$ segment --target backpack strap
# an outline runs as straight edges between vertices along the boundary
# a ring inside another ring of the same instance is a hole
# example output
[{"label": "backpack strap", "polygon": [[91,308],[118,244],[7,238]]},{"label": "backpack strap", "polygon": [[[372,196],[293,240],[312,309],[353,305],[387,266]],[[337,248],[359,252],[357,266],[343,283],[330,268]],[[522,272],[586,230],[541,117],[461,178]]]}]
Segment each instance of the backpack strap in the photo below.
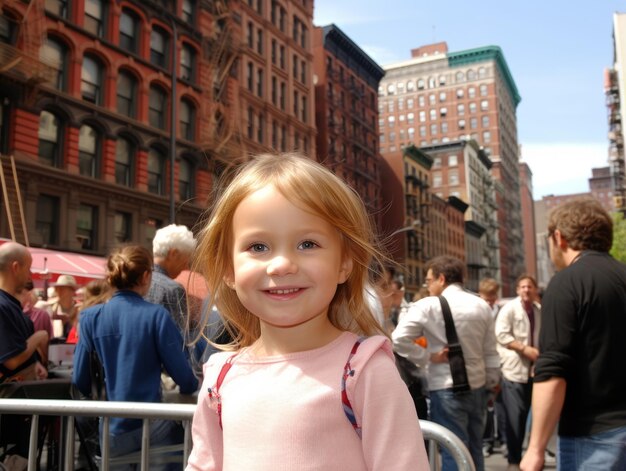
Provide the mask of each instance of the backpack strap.
[{"label": "backpack strap", "polygon": [[222,430],[222,412],[221,397],[219,393],[219,389],[222,384],[225,377],[228,372],[232,366],[233,359],[239,354],[235,353],[234,355],[230,356],[227,360],[223,365],[219,373],[214,388],[209,387],[208,392],[209,398],[216,401],[216,412],[218,416],[219,425]]},{"label": "backpack strap", "polygon": [[351,424],[359,438],[361,437],[362,430],[356,419],[355,413],[347,393],[347,379],[354,376],[355,372],[352,368],[350,363],[364,339],[364,337],[360,337],[353,346],[351,350],[344,368],[344,373],[342,377],[341,390],[341,399],[344,412],[348,420]]},{"label": "backpack strap", "polygon": [[[348,420],[351,424],[359,438],[361,438],[361,427],[358,423],[350,400],[347,393],[347,379],[354,376],[355,372],[350,363],[364,339],[364,337],[360,337],[354,344],[350,352],[344,368],[344,372],[342,376],[341,389],[341,399],[344,412]],[[208,392],[209,398],[216,401],[216,412],[218,416],[219,425],[223,430],[222,421],[222,410],[221,397],[219,393],[220,388],[226,375],[231,368],[234,360],[238,352],[227,359],[220,371],[214,387],[209,387]]]}]

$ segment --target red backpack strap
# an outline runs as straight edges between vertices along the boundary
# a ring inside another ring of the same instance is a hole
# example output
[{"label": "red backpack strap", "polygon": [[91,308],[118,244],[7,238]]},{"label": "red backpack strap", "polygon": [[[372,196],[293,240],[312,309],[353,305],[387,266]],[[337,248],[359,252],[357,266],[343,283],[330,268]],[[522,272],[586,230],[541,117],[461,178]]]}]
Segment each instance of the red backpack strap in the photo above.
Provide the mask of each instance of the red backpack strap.
[{"label": "red backpack strap", "polygon": [[235,354],[229,357],[223,365],[219,373],[214,388],[209,387],[208,392],[209,398],[216,401],[217,406],[216,411],[218,418],[220,428],[222,428],[222,414],[221,397],[219,393],[219,389],[221,386],[226,375],[232,366],[233,359],[239,354],[235,352]]},{"label": "red backpack strap", "polygon": [[351,424],[359,438],[361,438],[361,427],[358,423],[351,403],[347,393],[347,379],[354,376],[355,372],[352,368],[350,363],[364,339],[364,337],[360,337],[353,346],[351,350],[344,368],[344,372],[342,377],[341,390],[341,399],[344,412],[348,420]]}]

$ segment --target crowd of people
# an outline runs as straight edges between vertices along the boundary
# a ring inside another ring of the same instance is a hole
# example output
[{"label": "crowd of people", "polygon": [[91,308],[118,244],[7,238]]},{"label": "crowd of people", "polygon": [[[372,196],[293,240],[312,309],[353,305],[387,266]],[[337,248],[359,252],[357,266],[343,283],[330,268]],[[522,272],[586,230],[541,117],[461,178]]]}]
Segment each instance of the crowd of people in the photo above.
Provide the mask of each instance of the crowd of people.
[{"label": "crowd of people", "polygon": [[[505,442],[509,469],[540,470],[544,465],[547,445],[560,419],[558,469],[626,470],[626,374],[619,364],[626,355],[626,343],[619,338],[626,329],[626,267],[608,255],[612,239],[612,218],[594,200],[578,200],[559,206],[549,217],[549,252],[558,271],[541,298],[533,275],[520,274],[515,299],[498,303],[499,286],[495,279],[482,279],[478,294],[463,288],[464,264],[454,257],[440,256],[427,262],[424,288],[408,300],[400,269],[392,265],[381,250],[363,203],[347,185],[318,163],[296,155],[262,155],[243,165],[218,197],[197,239],[187,227],[173,224],[156,231],[151,252],[140,246],[122,246],[107,257],[106,278],[84,286],[82,302],[76,302],[77,282],[70,274],[57,278],[53,300],[36,302],[30,271],[32,259],[27,248],[12,241],[0,246],[0,383],[46,379],[49,342],[56,337],[75,344],[72,381],[83,397],[120,401],[161,402],[164,389],[175,387],[183,394],[198,394],[192,429],[193,447],[188,463],[188,470],[297,469],[388,470],[429,469],[418,419],[427,418],[448,428],[466,444],[477,470],[484,470],[484,458],[498,441]],[[142,421],[121,418],[110,421],[110,457],[125,455],[141,448]],[[175,280],[190,264],[204,278],[209,294],[202,304],[188,305],[186,289]],[[183,442],[183,429],[173,421],[152,421],[149,440],[153,447]],[[166,456],[151,462],[151,469],[182,469]],[[28,430],[17,442],[12,452],[27,456]],[[457,469],[451,455],[442,452],[442,470]],[[132,464],[110,469],[135,469]],[[530,439],[524,452],[530,422]]]}]

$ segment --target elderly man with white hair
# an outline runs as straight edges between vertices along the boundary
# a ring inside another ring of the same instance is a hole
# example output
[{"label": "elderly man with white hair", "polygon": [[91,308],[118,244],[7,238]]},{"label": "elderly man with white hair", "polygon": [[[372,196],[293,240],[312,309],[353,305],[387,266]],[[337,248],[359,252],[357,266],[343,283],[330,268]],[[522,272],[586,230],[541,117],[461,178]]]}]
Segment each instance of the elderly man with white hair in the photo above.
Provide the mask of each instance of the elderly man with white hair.
[{"label": "elderly man with white hair", "polygon": [[148,293],[144,299],[149,302],[162,305],[167,309],[180,330],[184,333],[186,325],[187,307],[185,290],[182,285],[173,280],[184,270],[189,267],[191,256],[196,246],[196,241],[192,233],[186,226],[171,224],[156,231],[153,241],[153,248],[154,266],[151,285]]}]

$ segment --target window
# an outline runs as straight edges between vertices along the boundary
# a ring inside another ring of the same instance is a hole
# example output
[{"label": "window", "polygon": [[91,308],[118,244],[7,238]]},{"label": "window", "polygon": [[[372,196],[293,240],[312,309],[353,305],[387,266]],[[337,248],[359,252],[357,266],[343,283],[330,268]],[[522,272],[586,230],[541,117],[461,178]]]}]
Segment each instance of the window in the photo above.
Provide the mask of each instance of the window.
[{"label": "window", "polygon": [[465,105],[463,104],[458,104],[457,107],[457,114],[460,115],[464,115],[465,113]]},{"label": "window", "polygon": [[456,155],[449,155],[448,158],[448,166],[453,167],[457,166],[458,164],[458,156]]},{"label": "window", "polygon": [[248,112],[247,133],[247,138],[252,139],[254,135],[254,111],[252,107],[248,107]]},{"label": "window", "polygon": [[457,88],[456,94],[457,98],[463,98],[464,96],[464,90],[460,88],[458,90]]},{"label": "window", "polygon": [[470,129],[476,129],[477,127],[477,118],[473,117],[471,117],[470,120]]},{"label": "window", "polygon": [[464,119],[462,119],[458,121],[458,126],[460,130],[466,129],[465,128],[466,123]]},{"label": "window", "polygon": [[406,88],[408,92],[416,91],[415,90],[415,83],[411,80],[410,79],[407,83]]},{"label": "window", "polygon": [[56,88],[62,91],[66,91],[67,73],[68,67],[67,62],[67,49],[65,45],[53,38],[48,37],[45,41],[40,51],[40,58],[45,62],[53,67],[56,71],[56,76],[52,84]]},{"label": "window", "polygon": [[419,121],[421,122],[425,122],[426,120],[426,112],[424,111],[419,111]]},{"label": "window", "polygon": [[482,79],[487,77],[487,72],[485,67],[480,67],[478,70],[478,76],[481,80]]},{"label": "window", "polygon": [[128,117],[135,118],[136,114],[137,81],[131,73],[124,71],[120,71],[117,80],[117,104],[116,102],[117,112]]},{"label": "window", "polygon": [[457,83],[461,83],[465,81],[465,75],[462,71],[458,71],[455,76],[456,80]]},{"label": "window", "polygon": [[469,109],[470,113],[475,113],[476,111],[476,103],[474,102],[470,102],[469,105]]},{"label": "window", "polygon": [[472,81],[476,79],[476,72],[472,69],[471,69],[467,71],[467,77],[468,81]]},{"label": "window", "polygon": [[433,174],[433,187],[438,188],[436,187],[441,187],[442,183],[442,178],[441,173],[437,172]]},{"label": "window", "polygon": [[483,134],[483,144],[486,144],[491,142],[491,135],[490,131],[484,131]]},{"label": "window", "polygon": [[194,140],[195,132],[194,133],[195,126],[195,108],[193,104],[187,100],[182,99],[180,109],[180,137],[190,141]]},{"label": "window", "polygon": [[81,95],[83,100],[93,103],[97,105],[102,105],[103,101],[103,68],[97,59],[87,55],[84,56],[81,74]]},{"label": "window", "polygon": [[163,195],[165,190],[164,185],[164,181],[165,159],[164,154],[156,149],[151,148],[148,153],[148,192],[159,195]]},{"label": "window", "polygon": [[81,249],[86,250],[95,250],[96,246],[97,225],[98,213],[98,208],[95,206],[84,204],[80,204],[78,210],[76,232],[76,236],[79,240],[81,244]]},{"label": "window", "polygon": [[132,240],[131,232],[132,222],[132,215],[129,213],[116,211],[114,217],[114,237],[116,243],[121,244],[128,242]]},{"label": "window", "polygon": [[257,141],[262,144],[264,143],[264,131],[265,129],[264,118],[263,114],[259,113],[258,117],[257,136]]},{"label": "window", "polygon": [[94,128],[88,125],[81,125],[79,133],[79,171],[81,175],[94,178],[98,176],[98,134]]},{"label": "window", "polygon": [[482,126],[485,127],[489,127],[490,123],[489,116],[485,115],[486,116],[482,116]]},{"label": "window", "polygon": [[165,92],[159,86],[151,86],[149,94],[149,124],[154,127],[164,130],[166,123],[166,103],[167,97]]},{"label": "window", "polygon": [[418,105],[421,107],[425,106],[425,97],[424,95],[420,95],[419,97],[418,95]]},{"label": "window", "polygon": [[440,107],[440,116],[442,117],[446,117],[447,113],[447,109],[446,107],[442,107],[441,109]]},{"label": "window", "polygon": [[430,111],[429,109],[429,114],[430,120],[436,120],[437,118],[437,110],[435,109],[431,109]]},{"label": "window", "polygon": [[481,100],[480,107],[482,112],[488,110],[488,100]]},{"label": "window", "polygon": [[183,44],[180,57],[180,74],[181,78],[190,82],[195,82],[195,51],[191,46],[187,44]]},{"label": "window", "polygon": [[139,22],[136,16],[128,10],[123,9],[120,18],[120,29],[119,46],[124,49],[130,52],[137,53],[138,49],[139,27]]},{"label": "window", "polygon": [[414,99],[412,98],[408,98],[407,101],[407,107],[408,109],[412,109],[414,106]]},{"label": "window", "polygon": [[131,187],[133,186],[132,175],[132,163],[134,159],[135,147],[128,139],[121,137],[117,140],[116,146],[115,169],[115,180],[117,184]]},{"label": "window", "polygon": [[480,95],[483,96],[487,96],[488,94],[488,89],[487,85],[481,85],[480,88]]},{"label": "window", "polygon": [[246,33],[247,43],[248,48],[252,49],[253,48],[254,34],[254,26],[253,24],[250,20],[247,24],[247,29]]},{"label": "window", "polygon": [[413,112],[407,114],[407,120],[408,124],[413,124],[415,120],[415,116]]},{"label": "window", "polygon": [[459,179],[458,170],[456,169],[450,169],[448,175],[448,184],[452,186],[455,186],[459,184]]},{"label": "window", "polygon": [[258,53],[262,55],[264,50],[263,43],[264,43],[263,30],[259,28],[257,31],[257,40],[256,49]]},{"label": "window", "polygon": [[431,123],[430,131],[431,135],[436,135],[438,132],[438,127],[436,123],[432,124]]},{"label": "window", "polygon": [[470,99],[474,99],[476,96],[476,91],[475,87],[469,87],[468,90],[468,96]]},{"label": "window", "polygon": [[37,199],[36,208],[36,221],[35,225],[36,231],[41,237],[40,241],[42,245],[57,245],[59,238],[59,208],[61,207],[59,198],[55,196],[40,194]]},{"label": "window", "polygon": [[254,66],[252,62],[248,62],[247,64],[246,73],[246,77],[247,87],[248,91],[252,92],[254,88],[253,81],[254,70]]},{"label": "window", "polygon": [[435,94],[430,94],[429,97],[429,104],[431,105],[435,105],[436,103],[436,98]]},{"label": "window", "polygon": [[187,23],[192,24],[194,23],[195,9],[195,2],[192,0],[182,0],[182,19]]},{"label": "window", "polygon": [[63,18],[68,18],[69,9],[68,8],[68,0],[45,0],[45,10]]},{"label": "window", "polygon": [[395,125],[395,116],[388,116],[389,127],[394,127]]},{"label": "window", "polygon": [[150,46],[150,60],[152,64],[163,68],[167,68],[168,41],[169,42],[167,33],[161,28],[157,26],[153,26],[153,29],[151,33]]},{"label": "window", "polygon": [[15,36],[16,28],[16,23],[12,19],[7,17],[3,15],[0,9],[0,43],[13,44],[15,43],[16,35]]},{"label": "window", "polygon": [[39,120],[39,129],[38,133],[39,141],[39,161],[53,167],[61,167],[61,126],[60,121],[55,115],[48,111],[42,111]]},{"label": "window", "polygon": [[448,123],[446,122],[442,122],[441,125],[441,132],[442,134],[446,134],[448,131]]},{"label": "window", "polygon": [[181,201],[186,201],[193,197],[192,184],[192,166],[191,162],[187,159],[183,158],[180,162],[179,167],[179,195]]},{"label": "window", "polygon": [[85,7],[84,15],[84,29],[96,36],[100,37],[104,37],[105,31],[105,7],[102,0],[85,0],[84,9]]},{"label": "window", "polygon": [[264,96],[263,92],[264,86],[264,70],[262,69],[258,69],[257,72],[257,89],[256,91],[258,96],[262,98]]}]

